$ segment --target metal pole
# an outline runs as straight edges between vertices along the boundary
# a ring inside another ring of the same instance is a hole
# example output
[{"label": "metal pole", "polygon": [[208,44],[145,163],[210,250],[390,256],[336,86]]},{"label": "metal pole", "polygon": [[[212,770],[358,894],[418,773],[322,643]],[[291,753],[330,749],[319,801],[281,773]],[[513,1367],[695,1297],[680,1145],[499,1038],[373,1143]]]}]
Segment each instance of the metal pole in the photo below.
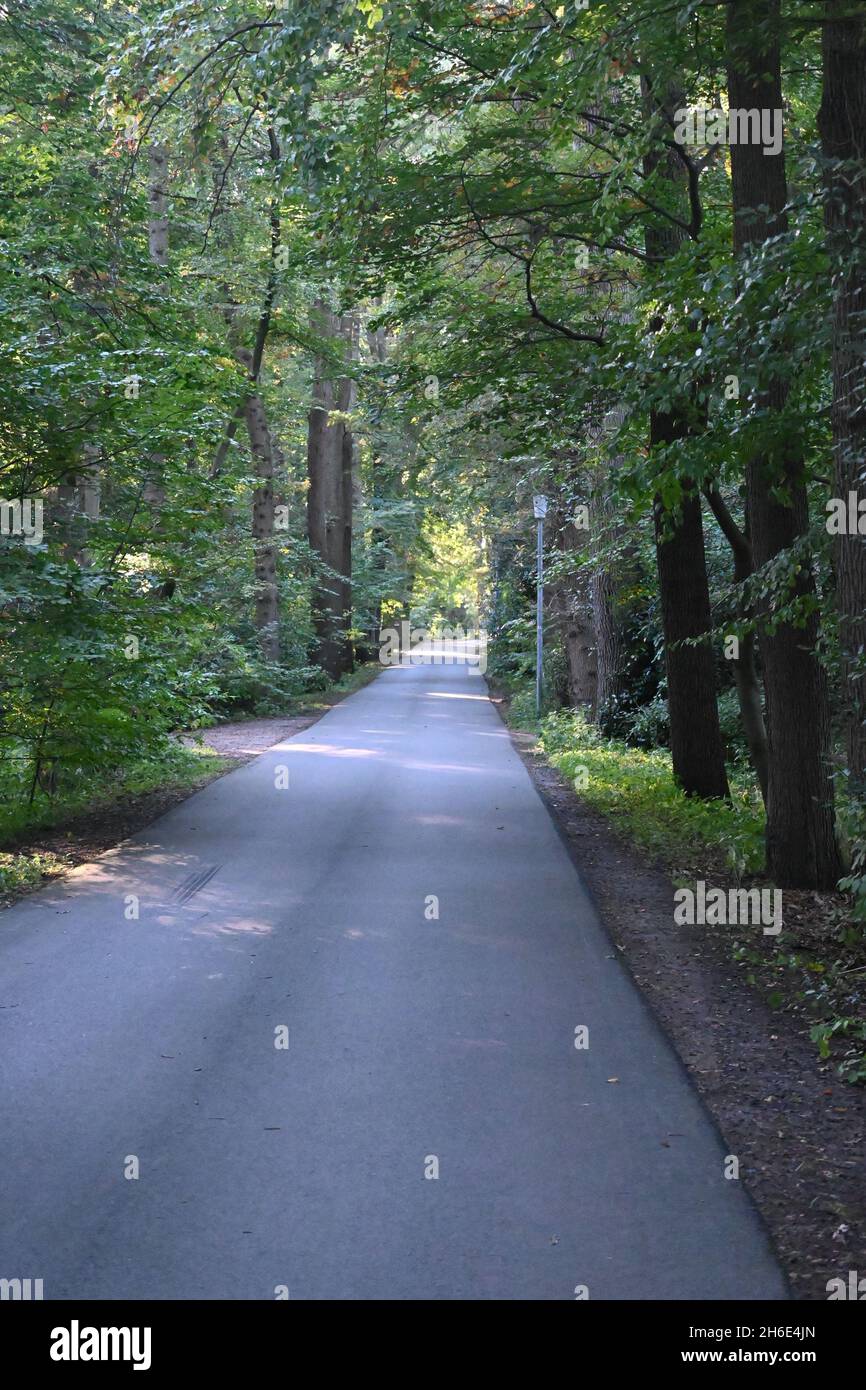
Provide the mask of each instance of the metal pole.
[{"label": "metal pole", "polygon": [[536,623],[537,627],[536,642],[536,705],[537,717],[541,717],[542,697],[542,666],[543,642],[543,519],[539,518],[537,536],[537,604]]}]

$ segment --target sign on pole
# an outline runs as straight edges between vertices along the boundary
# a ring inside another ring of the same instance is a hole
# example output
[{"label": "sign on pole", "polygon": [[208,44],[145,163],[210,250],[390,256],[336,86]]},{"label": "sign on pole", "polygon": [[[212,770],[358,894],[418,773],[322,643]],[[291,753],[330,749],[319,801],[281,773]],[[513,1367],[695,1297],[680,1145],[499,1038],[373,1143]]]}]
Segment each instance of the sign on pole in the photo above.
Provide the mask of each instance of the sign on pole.
[{"label": "sign on pole", "polygon": [[537,574],[536,653],[536,711],[539,718],[541,714],[542,698],[543,619],[543,527],[548,505],[546,495],[534,495],[533,500],[534,517],[537,521]]}]

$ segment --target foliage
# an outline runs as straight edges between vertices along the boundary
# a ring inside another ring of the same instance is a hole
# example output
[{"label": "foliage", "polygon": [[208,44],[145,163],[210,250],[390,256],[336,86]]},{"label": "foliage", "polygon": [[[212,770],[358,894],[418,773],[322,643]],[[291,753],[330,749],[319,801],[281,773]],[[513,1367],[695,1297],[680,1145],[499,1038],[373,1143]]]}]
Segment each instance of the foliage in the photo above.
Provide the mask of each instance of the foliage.
[{"label": "foliage", "polygon": [[703,801],[685,796],[674,782],[669,755],[662,750],[647,751],[607,739],[576,710],[550,714],[542,723],[540,744],[547,757],[570,782],[578,778],[581,796],[660,862],[677,873],[694,869],[704,874],[714,869],[723,869],[739,878],[759,871],[763,861],[763,813],[758,795],[746,777],[734,788],[731,801]]}]

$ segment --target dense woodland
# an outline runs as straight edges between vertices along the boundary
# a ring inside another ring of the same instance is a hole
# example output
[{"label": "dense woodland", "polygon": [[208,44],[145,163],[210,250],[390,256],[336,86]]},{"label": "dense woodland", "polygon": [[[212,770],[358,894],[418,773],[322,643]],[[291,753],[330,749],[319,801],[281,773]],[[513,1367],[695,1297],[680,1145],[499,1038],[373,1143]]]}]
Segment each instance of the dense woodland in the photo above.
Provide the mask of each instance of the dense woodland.
[{"label": "dense woodland", "polygon": [[[272,711],[376,658],[383,625],[485,627],[491,635],[491,673],[531,719],[535,565],[532,494],[548,496],[545,685],[549,747],[585,746],[629,769],[630,748],[663,760],[674,796],[735,809],[753,830],[732,863],[786,888],[844,889],[866,917],[863,781],[866,777],[866,12],[857,0],[655,0],[405,4],[398,0],[139,0],[6,0],[0,7],[0,224],[2,552],[0,556],[0,770],[9,828],[181,756],[170,735],[232,713]],[[719,139],[719,120],[729,111],[780,114],[779,140]],[[683,111],[717,112],[681,140]]]}]

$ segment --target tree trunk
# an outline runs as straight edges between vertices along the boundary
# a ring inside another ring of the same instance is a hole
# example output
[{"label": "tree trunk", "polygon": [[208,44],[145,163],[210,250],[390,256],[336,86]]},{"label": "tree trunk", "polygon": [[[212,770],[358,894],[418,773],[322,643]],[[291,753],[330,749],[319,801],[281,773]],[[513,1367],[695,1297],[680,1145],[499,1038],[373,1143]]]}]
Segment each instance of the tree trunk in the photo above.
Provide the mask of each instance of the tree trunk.
[{"label": "tree trunk", "polygon": [[[340,653],[335,635],[339,621],[338,597],[334,583],[325,572],[329,554],[329,537],[327,528],[328,498],[332,490],[331,472],[333,452],[329,435],[329,417],[335,403],[333,382],[317,371],[313,386],[313,398],[308,420],[307,463],[309,486],[307,496],[307,522],[310,547],[321,568],[315,578],[312,603],[313,621],[317,639],[317,660],[327,674],[334,680],[340,675]],[[317,327],[321,328],[326,312],[318,300],[316,306]]]},{"label": "tree trunk", "polygon": [[[352,498],[353,442],[344,416],[350,412],[354,397],[354,384],[347,375],[332,381],[332,370],[322,358],[317,362],[308,425],[308,466],[309,488],[307,498],[308,534],[310,545],[321,566],[314,588],[313,617],[318,646],[318,662],[332,679],[338,679],[351,665],[347,631],[351,583]],[[320,300],[315,302],[312,325],[322,336],[349,341],[350,354],[354,337],[354,320],[337,318]]]},{"label": "tree trunk", "polygon": [[[386,549],[388,542],[388,534],[382,526],[374,525],[370,528],[369,543],[371,554],[371,568],[378,587],[371,604],[370,621],[364,652],[365,659],[372,660],[380,650],[382,621],[382,582],[387,568]],[[386,473],[381,452],[375,447],[371,454],[369,466],[370,487],[374,512],[383,501]],[[387,361],[388,345],[385,328],[381,326],[374,331],[367,328],[366,335],[368,350],[371,360],[381,365]],[[372,422],[378,424],[381,418],[381,409],[374,405],[371,415]],[[374,300],[374,308],[380,307],[380,301]],[[356,505],[360,508],[362,500],[359,496]]]},{"label": "tree trunk", "polygon": [[[272,437],[259,387],[262,363],[278,289],[277,258],[281,242],[279,199],[276,192],[271,200],[269,216],[271,251],[268,279],[252,351],[237,343],[235,330],[239,306],[230,301],[227,288],[223,309],[236,359],[248,373],[248,388],[230,423],[211,470],[211,477],[218,476],[241,418],[245,421],[258,482],[253,494],[251,530],[254,553],[254,623],[263,660],[276,664],[280,658],[279,591],[277,577],[277,548],[275,544],[275,507],[274,484],[275,460],[281,457]],[[282,154],[273,127],[268,127],[270,156],[275,172]]]},{"label": "tree trunk", "polygon": [[[654,516],[667,683],[673,773],[686,794],[710,798],[728,796],[716,692],[716,676],[713,652],[707,640],[694,645],[679,645],[687,640],[705,636],[712,627],[700,501],[693,487],[684,483],[681,510],[674,518],[656,498]],[[651,446],[670,443],[682,422],[654,411],[651,421]]]},{"label": "tree trunk", "polygon": [[[276,549],[274,541],[275,506],[274,497],[274,449],[262,400],[258,392],[254,391],[247,396],[244,407],[244,414],[258,482],[252,501],[252,532],[254,551],[255,606],[254,620],[262,656],[266,662],[277,663],[280,657],[279,598],[277,579]],[[252,373],[253,355],[248,349],[236,349],[236,357]]]},{"label": "tree trunk", "polygon": [[[597,673],[594,632],[588,580],[583,573],[568,575],[548,586],[552,613],[561,638],[566,659],[568,703],[573,707],[594,711],[597,693]],[[553,543],[565,554],[573,553],[579,546],[579,534],[573,525],[560,516],[553,515]]]},{"label": "tree trunk", "polygon": [[[782,887],[833,887],[841,872],[834,826],[833,789],[828,767],[829,714],[826,679],[816,653],[817,621],[813,615],[801,629],[786,623],[763,623],[760,630],[768,725],[767,867],[770,877]],[[786,433],[784,439],[747,464],[747,500],[754,562],[758,571],[801,539],[809,529],[803,458],[799,442]],[[728,96],[730,109],[782,111],[778,0],[733,0],[728,13]],[[785,233],[787,188],[784,152],[770,154],[759,144],[735,143],[730,146],[735,252],[742,257],[752,245]],[[768,384],[762,404],[770,412],[784,409],[789,387],[779,376]],[[813,594],[815,581],[806,565],[798,576],[793,595]]]},{"label": "tree trunk", "polygon": [[[78,480],[78,501],[81,513],[86,520],[87,528],[99,520],[101,501],[101,472],[100,461],[102,452],[100,446],[87,444],[83,447],[84,469]],[[93,560],[88,545],[84,546],[77,558],[82,567],[89,568]]]},{"label": "tree trunk", "polygon": [[[846,503],[853,492],[859,503],[866,499],[866,18],[862,12],[852,15],[850,3],[830,3],[823,29],[824,88],[818,119],[826,165],[825,219],[834,295],[832,338],[833,399],[831,413],[833,439],[835,496]],[[855,794],[866,798],[866,536],[858,534],[838,534],[833,541],[843,680],[842,701],[849,777]]]},{"label": "tree trunk", "polygon": [[152,261],[161,268],[168,265],[168,219],[166,214],[168,177],[168,156],[166,148],[162,144],[151,145],[148,152],[149,170],[148,200],[151,214],[148,226],[149,253]]},{"label": "tree trunk", "polygon": [[[343,671],[351,671],[354,667],[354,656],[350,633],[352,622],[352,552],[355,508],[360,499],[359,463],[357,447],[350,420],[344,420],[341,444],[341,531],[340,546],[341,602],[343,637]],[[341,332],[347,343],[350,362],[357,359],[359,346],[360,324],[357,315],[348,315],[341,320]],[[357,388],[354,379],[347,376],[340,382],[339,407],[345,416],[351,415],[356,402]]]},{"label": "tree trunk", "polygon": [[[686,794],[710,798],[729,796],[717,704],[715,663],[709,641],[686,647],[676,645],[684,639],[705,636],[712,626],[700,501],[691,484],[683,482],[680,508],[666,512],[659,497],[654,502],[655,537],[665,651],[673,773]],[[650,423],[650,452],[689,436],[689,401],[685,400],[666,411],[652,409]],[[686,172],[679,156],[672,151],[646,155],[643,172],[649,177],[659,169],[670,190],[672,203],[683,204]],[[673,256],[687,234],[677,225],[668,222],[646,227],[645,240],[647,254],[656,261]],[[646,77],[641,80],[645,103],[653,117],[658,109],[658,99]],[[664,107],[672,112],[681,105],[680,94],[672,90],[665,94]]]},{"label": "tree trunk", "polygon": [[[603,723],[607,711],[613,708],[624,692],[627,666],[627,611],[622,599],[623,592],[634,580],[638,562],[636,549],[621,518],[620,509],[614,504],[610,478],[623,463],[622,456],[607,457],[605,451],[596,470],[590,509],[592,545],[595,559],[590,585],[597,669],[596,720]],[[599,445],[623,423],[624,409],[615,405],[604,417],[602,425],[592,432]]]},{"label": "tree trunk", "polygon": [[[765,807],[768,795],[768,749],[761,688],[757,670],[755,633],[749,629],[739,641],[739,654],[732,661],[741,719],[753,768],[758,778]],[[735,584],[742,585],[754,572],[753,554],[748,535],[748,517],[745,532],[737,526],[718,490],[714,486],[706,489],[707,500],[733,553]],[[753,615],[750,609],[741,605],[741,615],[751,619]]]}]

